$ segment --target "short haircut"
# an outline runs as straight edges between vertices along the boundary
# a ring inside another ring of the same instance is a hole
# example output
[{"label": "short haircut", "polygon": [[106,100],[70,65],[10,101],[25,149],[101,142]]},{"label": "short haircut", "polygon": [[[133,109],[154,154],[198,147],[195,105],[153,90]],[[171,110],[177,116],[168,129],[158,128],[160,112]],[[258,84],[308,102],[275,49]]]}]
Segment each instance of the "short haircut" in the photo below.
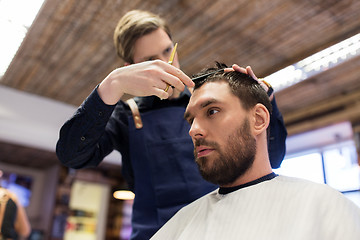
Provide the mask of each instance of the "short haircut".
[{"label": "short haircut", "polygon": [[199,88],[205,83],[210,82],[223,81],[228,83],[231,90],[233,94],[239,98],[242,105],[244,109],[248,110],[254,107],[258,103],[263,104],[271,114],[272,110],[272,106],[268,96],[266,92],[263,87],[259,84],[257,80],[253,79],[250,75],[235,71],[225,72],[220,70],[228,67],[224,63],[220,63],[216,62],[216,67],[212,67],[204,70],[195,76],[202,76],[206,74],[210,74],[208,76],[200,78],[195,81],[194,91]]},{"label": "short haircut", "polygon": [[170,30],[164,19],[157,15],[147,11],[137,10],[133,10],[126,13],[119,21],[115,29],[114,34],[114,43],[118,56],[126,62],[130,63],[130,64],[134,63],[133,57],[134,51],[134,47],[135,43],[139,38],[156,30],[160,28],[164,30],[168,35],[171,40],[171,35]]}]

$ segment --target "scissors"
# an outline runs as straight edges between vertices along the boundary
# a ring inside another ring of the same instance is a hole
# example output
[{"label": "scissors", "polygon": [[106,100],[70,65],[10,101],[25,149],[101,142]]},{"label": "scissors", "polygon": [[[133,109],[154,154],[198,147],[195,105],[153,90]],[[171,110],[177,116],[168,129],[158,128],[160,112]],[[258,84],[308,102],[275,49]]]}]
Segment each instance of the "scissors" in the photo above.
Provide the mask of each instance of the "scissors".
[{"label": "scissors", "polygon": [[[176,42],[175,45],[170,56],[168,63],[171,65],[172,65],[175,55],[177,47],[178,44]],[[167,92],[170,86],[168,83],[166,87],[164,90],[166,92]]]}]

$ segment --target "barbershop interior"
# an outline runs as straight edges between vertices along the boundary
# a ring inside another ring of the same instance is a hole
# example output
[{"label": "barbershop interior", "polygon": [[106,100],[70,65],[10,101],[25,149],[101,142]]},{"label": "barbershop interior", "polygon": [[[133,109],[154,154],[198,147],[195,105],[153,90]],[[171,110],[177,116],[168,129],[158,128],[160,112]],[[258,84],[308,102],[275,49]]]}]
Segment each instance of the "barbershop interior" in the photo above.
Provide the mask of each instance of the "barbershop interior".
[{"label": "barbershop interior", "polygon": [[0,186],[15,193],[25,210],[31,226],[31,233],[24,239],[39,240],[102,240],[129,239],[132,230],[131,221],[134,197],[122,172],[122,155],[114,149],[98,166],[75,169],[64,166],[57,157],[56,148],[60,129],[98,84],[113,70],[125,65],[116,53],[113,37],[115,27],[119,20],[126,12],[136,9],[149,11],[159,15],[167,21],[172,33],[172,41],[178,43],[177,52],[182,71],[190,76],[217,61],[230,65],[251,66],[256,76],[263,79],[272,86],[278,109],[282,114],[287,133],[285,155],[280,167],[272,169],[277,174],[301,178],[331,186],[340,192],[360,207],[360,1],[348,0],[339,1],[331,0],[296,1],[282,0],[265,1],[261,0],[201,0],[197,1],[183,0],[110,0],[106,1],[90,0],[0,0],[0,27],[2,35],[0,49]]}]

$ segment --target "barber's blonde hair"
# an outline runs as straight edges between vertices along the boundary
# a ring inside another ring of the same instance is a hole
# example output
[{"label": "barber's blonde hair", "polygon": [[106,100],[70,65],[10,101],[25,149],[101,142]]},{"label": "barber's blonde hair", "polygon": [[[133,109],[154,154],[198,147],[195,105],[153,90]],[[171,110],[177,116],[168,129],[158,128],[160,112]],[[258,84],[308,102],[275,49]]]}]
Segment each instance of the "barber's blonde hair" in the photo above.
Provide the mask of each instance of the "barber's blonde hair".
[{"label": "barber's blonde hair", "polygon": [[157,15],[147,11],[137,10],[133,10],[126,13],[119,21],[115,29],[114,34],[114,43],[118,56],[130,64],[134,63],[133,59],[134,49],[134,44],[139,38],[156,30],[161,27],[168,35],[171,40],[171,35],[170,30],[164,19]]}]

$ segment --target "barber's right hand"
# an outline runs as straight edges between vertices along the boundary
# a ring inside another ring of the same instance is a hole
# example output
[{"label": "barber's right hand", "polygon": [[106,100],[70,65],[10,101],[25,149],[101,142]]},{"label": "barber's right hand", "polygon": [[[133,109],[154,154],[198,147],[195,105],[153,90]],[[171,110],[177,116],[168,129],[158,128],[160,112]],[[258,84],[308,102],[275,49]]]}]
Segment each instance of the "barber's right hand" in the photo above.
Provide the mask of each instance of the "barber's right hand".
[{"label": "barber's right hand", "polygon": [[[184,91],[185,85],[192,88],[194,84],[190,78],[183,72],[179,69],[167,63],[160,60],[155,60],[153,61],[148,61],[130,65],[116,69],[109,74],[99,85],[98,92],[104,103],[111,105],[116,104],[124,94],[127,94],[135,96],[148,96],[155,95],[162,99],[166,99],[172,94],[175,89],[179,91]],[[167,84],[174,87],[174,89],[170,87],[166,92]]]}]

